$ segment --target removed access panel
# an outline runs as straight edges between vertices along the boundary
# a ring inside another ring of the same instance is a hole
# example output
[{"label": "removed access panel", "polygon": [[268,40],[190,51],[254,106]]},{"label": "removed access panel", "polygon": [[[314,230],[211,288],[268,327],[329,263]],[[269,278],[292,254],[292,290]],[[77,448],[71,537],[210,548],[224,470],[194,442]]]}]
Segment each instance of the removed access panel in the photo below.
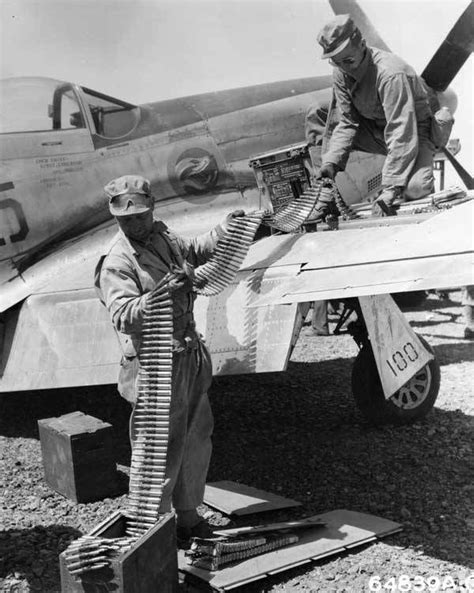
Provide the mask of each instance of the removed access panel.
[{"label": "removed access panel", "polygon": [[205,504],[222,512],[229,515],[233,514],[238,516],[299,506],[301,503],[291,499],[286,498],[252,487],[232,481],[222,481],[206,484],[204,498]]},{"label": "removed access panel", "polygon": [[250,558],[213,572],[195,567],[186,563],[184,551],[180,550],[178,558],[179,569],[183,574],[185,578],[202,580],[217,591],[227,591],[254,581],[292,568],[305,563],[343,552],[354,547],[359,546],[400,531],[403,527],[395,522],[371,515],[347,510],[336,510],[311,517],[311,519],[324,522],[325,526],[305,530],[298,542],[290,546]]}]

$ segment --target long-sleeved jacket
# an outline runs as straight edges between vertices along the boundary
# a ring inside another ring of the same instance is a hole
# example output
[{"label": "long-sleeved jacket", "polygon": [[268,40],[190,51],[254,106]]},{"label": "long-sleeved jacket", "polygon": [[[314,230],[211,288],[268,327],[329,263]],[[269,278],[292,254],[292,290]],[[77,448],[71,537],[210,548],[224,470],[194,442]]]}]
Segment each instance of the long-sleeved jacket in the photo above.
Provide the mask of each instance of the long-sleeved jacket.
[{"label": "long-sleeved jacket", "polygon": [[429,122],[431,114],[427,93],[420,78],[411,67],[398,57],[391,53],[369,47],[363,60],[353,77],[338,68],[334,68],[334,91],[340,113],[340,119],[332,134],[328,150],[323,157],[323,161],[333,163],[343,171],[359,126],[360,117],[372,120],[383,133],[387,149],[387,156],[382,173],[382,185],[405,185],[418,151],[418,128],[421,123]]},{"label": "long-sleeved jacket", "polygon": [[[118,233],[107,255],[101,263],[97,272],[98,282],[102,296],[117,330],[131,337],[131,341],[127,340],[125,346],[125,356],[135,356],[139,349],[141,329],[143,319],[145,295],[169,272],[172,264],[179,266],[185,261],[195,266],[205,263],[211,255],[219,238],[223,233],[223,228],[219,225],[209,232],[193,239],[187,240],[172,233],[162,221],[155,221],[149,238],[145,244],[128,239],[122,231]],[[173,294],[173,310],[174,336],[177,340],[182,337],[184,331],[193,325],[193,308],[195,297],[195,292],[180,290]]]}]

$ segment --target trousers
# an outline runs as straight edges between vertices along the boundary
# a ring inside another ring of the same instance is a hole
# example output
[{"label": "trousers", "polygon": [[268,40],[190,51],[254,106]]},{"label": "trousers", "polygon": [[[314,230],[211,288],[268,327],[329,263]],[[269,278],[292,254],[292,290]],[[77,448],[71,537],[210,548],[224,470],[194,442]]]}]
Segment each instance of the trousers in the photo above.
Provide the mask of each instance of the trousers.
[{"label": "trousers", "polygon": [[[405,199],[414,200],[425,196],[434,191],[434,185],[433,162],[436,150],[431,138],[431,119],[418,123],[418,134],[419,138],[418,153],[414,162],[407,165],[411,170],[404,192]],[[307,111],[305,129],[306,139],[315,147],[309,150],[315,167],[318,162],[324,161],[324,154],[326,145],[330,138],[331,133],[337,123],[337,110],[333,116],[330,101],[320,100]],[[387,155],[387,150],[384,135],[384,130],[377,126],[374,121],[361,116],[359,127],[351,149],[374,154]]]}]

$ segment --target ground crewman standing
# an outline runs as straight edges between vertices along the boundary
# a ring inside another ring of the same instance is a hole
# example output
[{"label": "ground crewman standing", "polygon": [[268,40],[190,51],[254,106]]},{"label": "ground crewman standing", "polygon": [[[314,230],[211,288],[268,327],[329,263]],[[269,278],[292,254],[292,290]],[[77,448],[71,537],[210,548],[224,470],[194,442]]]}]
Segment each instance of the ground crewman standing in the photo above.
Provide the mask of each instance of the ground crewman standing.
[{"label": "ground crewman standing", "polygon": [[[126,175],[112,181],[105,187],[110,211],[115,218],[120,230],[104,260],[99,264],[96,281],[115,327],[127,336],[118,385],[120,394],[133,404],[138,396],[136,388],[139,366],[138,352],[141,340],[141,329],[145,306],[155,287],[167,274],[172,274],[168,285],[173,303],[173,365],[169,439],[165,477],[169,480],[163,491],[160,513],[170,512],[172,504],[177,513],[178,539],[185,540],[192,536],[206,537],[212,534],[209,525],[197,514],[196,507],[202,503],[206,478],[211,454],[211,435],[213,428],[213,419],[207,393],[212,379],[212,372],[210,355],[195,327],[193,308],[196,295],[193,289],[193,269],[208,260],[224,231],[225,223],[195,239],[187,240],[172,233],[162,221],[153,220],[154,200],[147,180],[137,175]],[[228,217],[244,215],[244,211],[237,211]]]}]

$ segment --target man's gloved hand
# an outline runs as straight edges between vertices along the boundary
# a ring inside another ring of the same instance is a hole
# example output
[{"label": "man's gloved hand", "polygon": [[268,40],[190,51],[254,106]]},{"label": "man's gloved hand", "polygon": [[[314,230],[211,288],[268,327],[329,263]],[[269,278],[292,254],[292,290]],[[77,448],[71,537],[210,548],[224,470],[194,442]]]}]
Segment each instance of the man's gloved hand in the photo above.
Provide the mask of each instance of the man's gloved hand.
[{"label": "man's gloved hand", "polygon": [[314,219],[314,222],[318,222],[325,221],[327,215],[332,214],[337,217],[339,214],[339,212],[332,196],[322,192],[316,203],[314,207],[312,212],[311,219]]},{"label": "man's gloved hand", "polygon": [[168,289],[171,294],[179,291],[184,292],[188,292],[193,289],[194,269],[188,262],[184,262],[182,267],[172,265],[171,270],[171,276],[167,284]]},{"label": "man's gloved hand", "polygon": [[316,143],[318,136],[316,132],[317,131],[311,130],[306,135],[306,140],[309,145],[314,146],[316,145]]},{"label": "man's gloved hand", "polygon": [[384,188],[372,205],[372,215],[376,217],[393,216],[397,214],[397,210],[400,204],[402,197],[403,188],[399,186],[391,186]]},{"label": "man's gloved hand", "polygon": [[245,211],[241,209],[238,209],[234,211],[227,215],[227,218],[230,219],[234,218],[241,217],[245,216]]},{"label": "man's gloved hand", "polygon": [[169,273],[149,292],[145,295],[145,302],[148,303],[153,300],[153,296],[159,295],[165,285],[171,295],[179,291],[187,293],[193,289],[194,271],[194,267],[187,262],[184,262],[182,267],[172,265]]},{"label": "man's gloved hand", "polygon": [[340,170],[338,166],[332,163],[323,163],[319,171],[316,176],[317,180],[324,178],[328,178],[334,180],[337,174]]}]

